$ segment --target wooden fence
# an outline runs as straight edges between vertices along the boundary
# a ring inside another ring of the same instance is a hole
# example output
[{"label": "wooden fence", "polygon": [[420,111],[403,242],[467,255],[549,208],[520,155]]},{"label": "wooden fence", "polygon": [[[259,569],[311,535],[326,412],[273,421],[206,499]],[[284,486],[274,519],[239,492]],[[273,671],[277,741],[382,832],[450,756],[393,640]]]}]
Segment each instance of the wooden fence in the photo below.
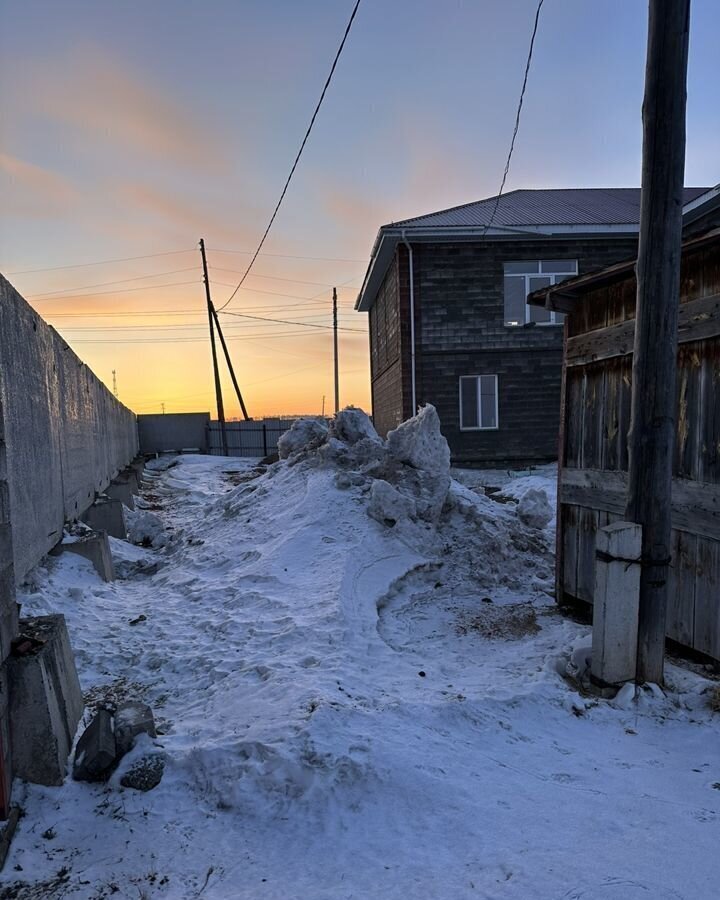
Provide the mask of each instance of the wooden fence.
[{"label": "wooden fence", "polygon": [[[600,275],[579,280],[548,298],[549,304],[567,311],[566,348],[563,378],[559,492],[557,592],[559,602],[579,600],[592,603],[595,577],[595,538],[597,529],[624,518],[628,460],[627,447],[630,411],[636,284],[633,265],[613,267]],[[673,520],[671,580],[667,632],[671,639],[720,660],[720,230],[703,237],[686,243],[683,252],[677,386],[676,442],[672,486]]]}]

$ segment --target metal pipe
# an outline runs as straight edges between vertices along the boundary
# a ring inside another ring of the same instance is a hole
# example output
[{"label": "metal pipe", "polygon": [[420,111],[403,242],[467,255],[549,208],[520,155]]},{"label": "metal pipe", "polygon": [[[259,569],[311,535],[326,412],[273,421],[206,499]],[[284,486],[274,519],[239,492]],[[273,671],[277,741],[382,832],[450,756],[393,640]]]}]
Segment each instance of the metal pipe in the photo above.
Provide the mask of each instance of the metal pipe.
[{"label": "metal pipe", "polygon": [[413,253],[411,244],[406,240],[405,229],[402,229],[401,235],[401,239],[408,251],[409,277],[409,295],[410,317],[411,371],[411,385],[412,415],[414,416],[417,411],[416,393],[415,346],[415,318],[414,295]]}]

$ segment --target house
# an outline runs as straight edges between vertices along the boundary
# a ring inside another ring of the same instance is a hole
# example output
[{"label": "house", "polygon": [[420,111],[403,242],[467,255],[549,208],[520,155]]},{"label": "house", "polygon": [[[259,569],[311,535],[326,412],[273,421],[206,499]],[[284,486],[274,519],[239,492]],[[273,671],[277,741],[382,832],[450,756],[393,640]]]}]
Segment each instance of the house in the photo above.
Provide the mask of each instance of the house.
[{"label": "house", "polygon": [[[380,227],[355,309],[369,313],[372,407],[375,426],[382,435],[413,414],[418,406],[429,402],[436,406],[455,464],[516,465],[557,459],[563,336],[563,312],[526,305],[528,293],[636,256],[640,197],[640,189],[588,189],[522,190]],[[708,189],[688,188],[684,197],[690,205]]]},{"label": "house", "polygon": [[[595,580],[595,542],[597,529],[624,519],[626,497],[636,288],[634,259],[600,272],[539,291],[529,298],[531,306],[566,315],[566,351],[563,369],[558,506],[556,597],[562,605],[592,604]],[[681,265],[676,426],[672,492],[672,551],[667,628],[668,638],[720,661],[720,226],[720,193],[716,188],[686,214],[685,231],[693,236],[684,240]]]}]

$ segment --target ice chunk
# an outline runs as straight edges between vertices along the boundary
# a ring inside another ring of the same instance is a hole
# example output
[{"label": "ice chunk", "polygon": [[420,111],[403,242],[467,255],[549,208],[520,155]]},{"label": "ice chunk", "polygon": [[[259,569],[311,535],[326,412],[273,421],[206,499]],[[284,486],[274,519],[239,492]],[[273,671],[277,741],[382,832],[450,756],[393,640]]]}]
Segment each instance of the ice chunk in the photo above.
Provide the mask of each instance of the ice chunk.
[{"label": "ice chunk", "polygon": [[368,439],[379,444],[380,439],[368,415],[361,409],[349,406],[336,414],[335,418],[331,421],[329,429],[330,435],[348,444],[352,445],[363,439]]},{"label": "ice chunk", "polygon": [[327,438],[328,430],[327,425],[319,418],[301,418],[294,421],[291,428],[278,439],[278,452],[280,459],[284,459],[301,450],[312,449],[318,446]]},{"label": "ice chunk", "polygon": [[546,527],[553,518],[554,513],[545,490],[541,488],[529,488],[520,497],[517,508],[518,517],[526,525],[533,528],[542,529]]},{"label": "ice chunk", "polygon": [[125,508],[124,513],[128,536],[131,543],[143,546],[151,546],[155,548],[162,548],[168,543],[169,537],[160,518],[149,510],[132,510]]},{"label": "ice chunk", "polygon": [[450,465],[450,451],[446,440],[440,431],[440,422],[435,406],[428,404],[419,410],[418,414],[402,423],[387,435],[387,444],[390,455],[397,460],[419,469],[433,473],[449,475]]},{"label": "ice chunk", "polygon": [[399,521],[416,517],[416,505],[413,499],[403,494],[385,480],[377,480],[372,483],[368,508],[368,515],[381,523],[392,527]]}]

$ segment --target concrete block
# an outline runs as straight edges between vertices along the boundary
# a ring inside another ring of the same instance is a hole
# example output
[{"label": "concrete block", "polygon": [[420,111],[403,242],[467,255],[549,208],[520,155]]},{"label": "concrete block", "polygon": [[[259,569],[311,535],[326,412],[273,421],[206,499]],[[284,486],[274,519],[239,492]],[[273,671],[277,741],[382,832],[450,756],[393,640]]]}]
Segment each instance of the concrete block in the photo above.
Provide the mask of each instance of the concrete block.
[{"label": "concrete block", "polygon": [[619,522],[598,530],[596,538],[596,576],[593,606],[593,630],[591,680],[600,685],[618,685],[635,679],[637,648],[639,598],[641,566],[642,527],[634,523]]},{"label": "concrete block", "polygon": [[153,714],[149,706],[139,701],[129,701],[119,706],[115,715],[115,734],[118,756],[122,756],[132,748],[136,736],[142,733],[148,734],[152,738],[156,738],[156,732]]},{"label": "concrete block", "polygon": [[105,490],[105,494],[112,499],[120,500],[127,507],[134,510],[134,493],[137,493],[137,481],[133,485],[129,479],[123,475],[118,475]]},{"label": "concrete block", "polygon": [[82,521],[95,531],[105,531],[111,536],[125,540],[127,535],[122,501],[105,496],[99,496],[82,516]]},{"label": "concrete block", "polygon": [[13,654],[8,660],[8,677],[11,750],[14,774],[23,780],[46,785],[59,785],[63,783],[67,761],[84,705],[64,617],[60,614],[20,620],[20,634],[29,638],[32,649],[20,655]]},{"label": "concrete block", "polygon": [[126,479],[134,496],[140,492],[140,486],[141,476],[131,467],[127,467],[117,476]]},{"label": "concrete block", "polygon": [[6,660],[0,667],[0,820],[6,820],[9,816],[11,811],[12,789],[12,757],[10,737],[9,702],[9,688],[8,665]]},{"label": "concrete block", "polygon": [[105,780],[115,765],[117,757],[116,742],[113,726],[112,715],[109,710],[101,708],[81,736],[76,747],[73,769],[73,779],[92,782]]},{"label": "concrete block", "polygon": [[77,554],[91,561],[100,577],[106,582],[115,580],[114,566],[106,531],[100,531],[88,537],[83,537],[69,542],[65,542],[60,545],[60,550]]},{"label": "concrete block", "polygon": [[145,466],[145,459],[142,457],[138,457],[130,463],[128,468],[132,469],[135,473],[139,482],[142,477]]}]

